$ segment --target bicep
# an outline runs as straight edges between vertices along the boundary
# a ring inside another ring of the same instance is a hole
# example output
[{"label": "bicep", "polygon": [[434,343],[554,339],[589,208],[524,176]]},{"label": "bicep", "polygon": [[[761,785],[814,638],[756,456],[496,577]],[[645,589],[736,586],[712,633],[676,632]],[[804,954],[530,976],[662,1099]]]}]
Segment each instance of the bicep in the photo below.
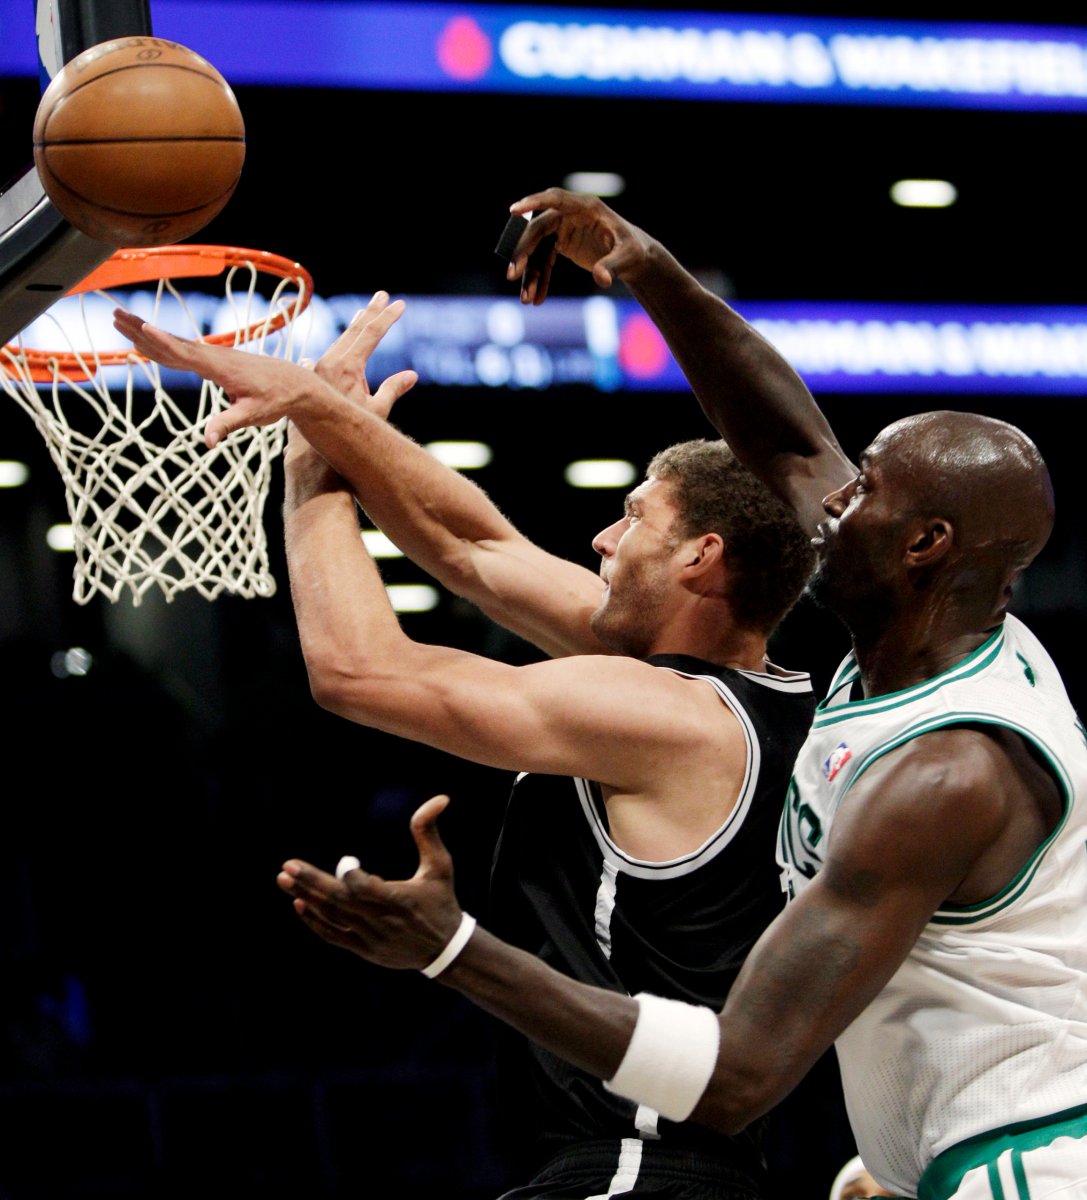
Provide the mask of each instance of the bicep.
[{"label": "bicep", "polygon": [[324,706],[358,722],[488,765],[510,769],[587,777],[623,790],[647,791],[660,776],[661,755],[675,755],[702,742],[718,754],[723,706],[708,686],[622,656],[576,656],[515,667],[454,649],[410,643],[378,669],[369,666],[354,672],[350,663],[343,663],[341,679],[322,699]]}]

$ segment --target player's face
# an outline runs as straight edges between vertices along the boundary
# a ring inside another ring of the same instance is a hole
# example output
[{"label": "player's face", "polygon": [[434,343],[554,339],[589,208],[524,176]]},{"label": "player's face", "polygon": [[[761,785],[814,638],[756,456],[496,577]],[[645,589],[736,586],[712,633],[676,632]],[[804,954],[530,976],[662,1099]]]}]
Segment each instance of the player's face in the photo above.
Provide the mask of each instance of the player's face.
[{"label": "player's face", "polygon": [[900,579],[903,554],[902,531],[912,506],[908,473],[894,452],[894,443],[880,436],[861,457],[858,475],[842,488],[823,499],[826,517],[820,524],[813,543],[820,558],[808,587],[810,594],[846,619],[856,616],[860,607],[869,612],[882,596],[889,596]]},{"label": "player's face", "polygon": [[671,565],[676,546],[673,530],[676,510],[667,484],[651,476],[626,497],[623,517],[599,533],[593,540],[593,547],[601,556],[600,574],[606,586],[602,600],[591,621],[594,632],[610,647],[623,653],[639,657],[646,657],[670,604],[672,574]]}]

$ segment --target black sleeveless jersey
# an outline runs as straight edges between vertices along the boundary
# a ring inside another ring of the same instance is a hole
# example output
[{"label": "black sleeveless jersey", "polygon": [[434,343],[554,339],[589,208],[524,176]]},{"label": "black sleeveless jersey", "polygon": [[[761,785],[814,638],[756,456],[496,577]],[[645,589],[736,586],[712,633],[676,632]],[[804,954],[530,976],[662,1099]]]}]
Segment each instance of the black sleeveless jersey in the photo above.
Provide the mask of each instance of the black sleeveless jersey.
[{"label": "black sleeveless jersey", "polygon": [[[514,784],[492,866],[489,925],[497,935],[536,955],[559,971],[590,984],[630,994],[641,991],[720,1008],[751,946],[782,907],[783,899],[775,857],[776,835],[793,763],[812,722],[815,700],[807,674],[774,675],[734,670],[682,655],[656,655],[649,663],[710,682],[739,720],[748,744],[748,767],[741,793],[729,817],[699,849],[681,858],[662,862],[635,860],[612,844],[600,788],[590,780],[522,773]],[[763,1172],[759,1122],[731,1139],[690,1123],[674,1123],[606,1091],[601,1083],[509,1030],[501,1030],[499,1058],[500,1108],[522,1169],[531,1169],[580,1143],[630,1145],[625,1139],[638,1139],[637,1152],[657,1146],[727,1162],[756,1182]]]}]

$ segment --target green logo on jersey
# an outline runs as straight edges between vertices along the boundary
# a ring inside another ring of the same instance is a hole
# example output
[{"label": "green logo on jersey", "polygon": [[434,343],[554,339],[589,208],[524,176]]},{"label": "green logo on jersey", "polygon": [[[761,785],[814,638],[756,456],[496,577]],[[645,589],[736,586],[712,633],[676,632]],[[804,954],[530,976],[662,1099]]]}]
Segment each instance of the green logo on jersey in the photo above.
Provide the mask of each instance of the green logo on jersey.
[{"label": "green logo on jersey", "polygon": [[1033,669],[1028,661],[1022,654],[1017,652],[1016,656],[1023,665],[1024,674],[1030,686],[1034,687],[1037,683]]},{"label": "green logo on jersey", "polygon": [[794,776],[791,780],[783,815],[780,841],[783,856],[793,869],[808,878],[814,877],[823,862],[816,850],[823,837],[821,821],[812,807],[802,799]]}]

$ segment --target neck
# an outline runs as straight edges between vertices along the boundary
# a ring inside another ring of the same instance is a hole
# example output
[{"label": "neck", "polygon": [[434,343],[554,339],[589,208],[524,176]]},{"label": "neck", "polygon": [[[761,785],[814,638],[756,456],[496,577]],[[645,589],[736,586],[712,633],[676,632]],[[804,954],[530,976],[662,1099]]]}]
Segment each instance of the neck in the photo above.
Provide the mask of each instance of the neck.
[{"label": "neck", "polygon": [[654,641],[649,654],[682,654],[699,658],[717,665],[735,669],[763,672],[767,669],[767,640],[765,634],[742,630],[731,630],[723,638],[717,630],[714,637],[699,636],[695,631],[687,630],[682,635],[673,631],[664,633]]},{"label": "neck", "polygon": [[927,641],[916,640],[912,642],[897,636],[885,636],[868,645],[854,637],[854,652],[859,666],[864,695],[869,698],[903,690],[942,674],[972,653],[990,637],[993,631],[992,627],[983,630],[977,629],[939,636]]},{"label": "neck", "polygon": [[906,689],[945,672],[966,657],[987,640],[1004,619],[1006,599],[975,588],[953,589],[954,577],[948,576],[926,592],[917,587],[896,595],[883,595],[877,604],[871,597],[858,614],[843,616],[850,631],[866,698]]}]

